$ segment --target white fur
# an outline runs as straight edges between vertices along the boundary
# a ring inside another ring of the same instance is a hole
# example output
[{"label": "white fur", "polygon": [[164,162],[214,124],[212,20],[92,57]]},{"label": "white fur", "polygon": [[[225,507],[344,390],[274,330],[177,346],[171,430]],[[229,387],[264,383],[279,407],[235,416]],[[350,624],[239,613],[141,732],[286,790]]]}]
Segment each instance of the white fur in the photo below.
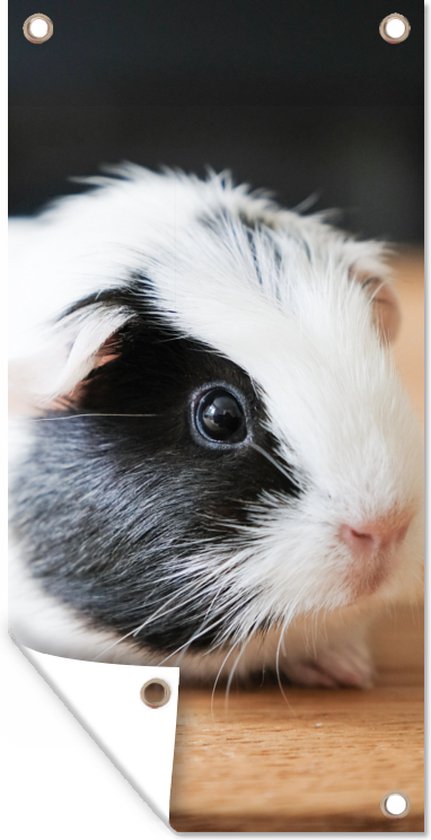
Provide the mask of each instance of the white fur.
[{"label": "white fur", "polygon": [[[321,216],[304,217],[278,208],[268,197],[252,195],[245,186],[234,187],[228,177],[212,175],[206,182],[179,173],[155,174],[129,164],[113,172],[122,178],[95,178],[96,190],[61,200],[35,220],[14,221],[11,226],[11,288],[19,318],[12,331],[13,401],[20,411],[37,410],[56,395],[67,392],[90,371],[98,348],[130,315],[122,310],[108,314],[97,308],[54,325],[59,314],[81,297],[123,283],[137,268],[151,280],[151,294],[159,311],[166,312],[182,333],[203,341],[245,369],[253,379],[267,408],[270,429],[277,439],[279,463],[295,466],[306,474],[307,491],[294,504],[276,495],[262,496],[235,556],[217,557],[233,584],[239,602],[258,589],[260,597],[238,614],[236,603],[229,605],[237,644],[244,644],[264,619],[286,628],[304,614],[346,613],[352,596],[346,580],[353,560],[337,535],[341,523],[357,524],[400,510],[410,510],[416,516],[386,584],[366,600],[370,605],[415,590],[419,576],[421,531],[419,522],[421,457],[415,418],[392,367],[389,350],[373,322],[373,303],[361,287],[361,277],[376,276],[388,283],[384,246],[374,242],[359,242],[330,227]],[[255,219],[263,214],[272,228],[256,232],[254,257],[241,222],[227,220],[221,237],[197,221],[220,206]],[[277,644],[267,641],[244,655],[245,670],[274,657]],[[190,560],[199,581],[210,561],[207,552]],[[132,661],[136,655],[124,641],[116,650]],[[212,659],[211,672],[223,663],[224,649]],[[183,654],[193,672],[196,655]],[[197,668],[205,673],[205,656]],[[251,549],[248,534],[255,538]]]}]

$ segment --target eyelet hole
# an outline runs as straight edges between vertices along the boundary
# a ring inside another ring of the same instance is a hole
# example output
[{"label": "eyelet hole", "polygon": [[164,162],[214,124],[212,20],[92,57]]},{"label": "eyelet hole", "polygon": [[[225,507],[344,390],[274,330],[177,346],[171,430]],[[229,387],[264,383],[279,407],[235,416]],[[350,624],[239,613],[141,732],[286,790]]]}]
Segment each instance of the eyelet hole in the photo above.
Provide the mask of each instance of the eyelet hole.
[{"label": "eyelet hole", "polygon": [[49,40],[53,36],[54,30],[53,20],[48,16],[42,13],[35,13],[30,16],[24,21],[23,28],[23,34],[28,41],[33,44],[42,44]]},{"label": "eyelet hole", "polygon": [[409,36],[411,28],[409,21],[404,15],[397,13],[393,13],[384,18],[380,23],[379,30],[381,36],[387,43],[394,44],[399,44],[406,40]]},{"label": "eyelet hole", "polygon": [[399,792],[393,792],[384,797],[381,803],[381,808],[385,816],[392,818],[401,818],[405,816],[409,809],[409,800],[405,795]]},{"label": "eyelet hole", "polygon": [[140,692],[140,696],[143,703],[151,708],[159,708],[167,704],[171,695],[171,691],[169,685],[164,680],[158,679],[152,679],[145,683],[142,687]]}]

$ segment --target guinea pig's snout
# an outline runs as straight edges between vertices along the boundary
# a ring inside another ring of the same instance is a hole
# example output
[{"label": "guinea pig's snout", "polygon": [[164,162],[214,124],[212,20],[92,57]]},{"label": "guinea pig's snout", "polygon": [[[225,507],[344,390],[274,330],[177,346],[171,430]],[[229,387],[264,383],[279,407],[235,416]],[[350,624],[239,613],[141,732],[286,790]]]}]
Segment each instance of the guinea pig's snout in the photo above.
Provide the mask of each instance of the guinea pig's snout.
[{"label": "guinea pig's snout", "polygon": [[365,558],[389,552],[399,546],[405,537],[412,519],[412,513],[399,513],[392,515],[388,515],[354,526],[346,524],[342,524],[339,530],[339,539],[345,543],[355,557],[361,557]]}]

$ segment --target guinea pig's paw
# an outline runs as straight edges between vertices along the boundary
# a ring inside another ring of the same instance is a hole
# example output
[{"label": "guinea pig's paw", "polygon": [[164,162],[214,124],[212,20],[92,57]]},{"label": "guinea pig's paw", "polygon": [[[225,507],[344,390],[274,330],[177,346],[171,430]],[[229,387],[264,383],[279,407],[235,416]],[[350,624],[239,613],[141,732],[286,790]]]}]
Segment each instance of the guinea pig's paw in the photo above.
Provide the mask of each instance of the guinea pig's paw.
[{"label": "guinea pig's paw", "polygon": [[363,642],[356,644],[352,642],[335,647],[322,648],[312,656],[308,655],[288,661],[285,666],[285,672],[292,682],[309,687],[321,687],[332,688],[341,687],[368,688],[372,687],[373,667],[370,654]]}]

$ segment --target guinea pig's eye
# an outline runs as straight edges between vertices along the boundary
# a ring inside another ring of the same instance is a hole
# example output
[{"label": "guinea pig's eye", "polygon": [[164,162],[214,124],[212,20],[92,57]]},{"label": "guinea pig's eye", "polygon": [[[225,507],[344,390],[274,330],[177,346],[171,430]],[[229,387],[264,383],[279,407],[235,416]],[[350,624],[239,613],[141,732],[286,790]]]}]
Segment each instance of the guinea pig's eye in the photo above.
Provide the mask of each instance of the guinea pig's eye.
[{"label": "guinea pig's eye", "polygon": [[199,434],[205,439],[230,445],[242,442],[247,434],[245,415],[239,399],[231,392],[221,387],[217,387],[207,391],[201,396],[196,404],[194,418],[195,426]]}]

